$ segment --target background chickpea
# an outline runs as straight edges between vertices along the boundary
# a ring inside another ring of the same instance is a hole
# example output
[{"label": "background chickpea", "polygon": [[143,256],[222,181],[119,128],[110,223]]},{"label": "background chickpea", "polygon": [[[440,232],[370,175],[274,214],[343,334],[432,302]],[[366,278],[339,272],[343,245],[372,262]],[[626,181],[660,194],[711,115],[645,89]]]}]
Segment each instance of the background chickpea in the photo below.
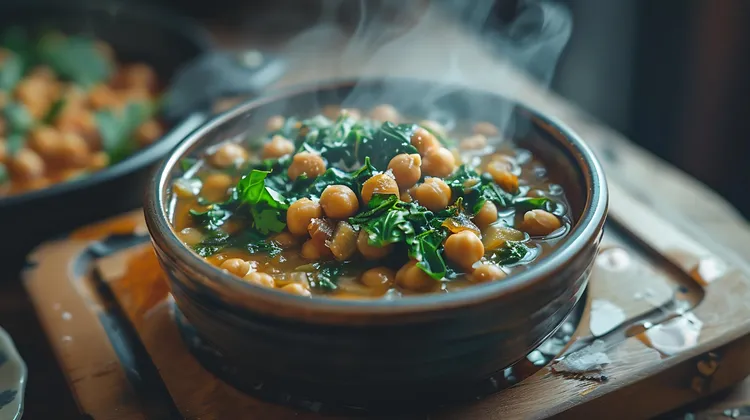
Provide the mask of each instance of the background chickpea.
[{"label": "background chickpea", "polygon": [[325,188],[320,198],[320,204],[326,216],[333,219],[346,219],[356,214],[359,208],[359,202],[357,196],[349,187],[342,185],[330,185]]},{"label": "background chickpea", "polygon": [[493,124],[488,122],[477,122],[473,127],[473,133],[483,135],[489,137],[498,136],[499,132],[498,128]]},{"label": "background chickpea", "polygon": [[312,219],[323,217],[323,212],[320,204],[307,198],[303,198],[292,203],[287,211],[287,227],[292,234],[299,236],[303,236],[308,234],[308,226]]},{"label": "background chickpea", "polygon": [[286,120],[282,115],[276,115],[269,118],[266,123],[266,130],[270,132],[277,131],[282,129]]},{"label": "background chickpea", "polygon": [[375,246],[369,244],[369,235],[363,228],[359,233],[357,239],[357,248],[364,258],[370,260],[377,260],[385,257],[391,252],[392,248],[392,244],[389,244],[383,247],[379,247]]},{"label": "background chickpea", "polygon": [[310,297],[311,293],[309,289],[303,285],[299,283],[290,283],[281,288],[280,290],[294,295],[306,297]]},{"label": "background chickpea", "polygon": [[416,261],[412,260],[396,272],[395,278],[396,284],[405,289],[420,292],[425,292],[434,288],[437,284],[437,282],[416,265]]},{"label": "background chickpea", "polygon": [[275,282],[272,276],[268,274],[255,271],[250,271],[242,278],[249,283],[257,285],[262,287],[273,288],[275,287]]},{"label": "background chickpea", "polygon": [[385,104],[374,107],[370,113],[370,118],[380,121],[389,121],[397,124],[400,118],[399,112],[391,105]]},{"label": "background chickpea", "polygon": [[476,134],[465,138],[460,142],[459,146],[461,149],[470,150],[483,149],[487,144],[487,139],[484,135],[480,134]]},{"label": "background chickpea", "polygon": [[498,212],[497,208],[494,203],[490,201],[486,201],[481,208],[473,218],[473,222],[481,229],[485,228],[496,221],[497,221],[498,217]]},{"label": "background chickpea", "polygon": [[391,286],[395,279],[395,272],[387,267],[380,266],[368,270],[363,273],[360,278],[360,282],[366,286],[375,289],[385,289]]},{"label": "background chickpea", "polygon": [[510,172],[510,168],[506,162],[498,161],[493,161],[487,166],[487,171],[492,177],[494,182],[500,186],[505,191],[513,193],[517,191],[519,184],[517,176]]},{"label": "background chickpea", "polygon": [[247,160],[248,154],[246,150],[239,145],[231,142],[228,142],[217,148],[211,156],[209,160],[212,165],[218,168],[227,168],[241,163]]},{"label": "background chickpea", "polygon": [[48,159],[56,155],[59,149],[61,138],[61,133],[55,129],[49,126],[42,125],[33,129],[29,134],[28,139],[28,144],[30,148],[39,154],[39,155]]},{"label": "background chickpea", "polygon": [[242,259],[238,258],[229,258],[221,263],[219,267],[229,273],[239,277],[244,277],[250,270],[250,263]]},{"label": "background chickpea", "polygon": [[315,178],[320,175],[322,175],[326,170],[326,164],[322,157],[316,154],[307,152],[300,152],[295,155],[289,168],[288,169],[288,175],[291,180],[296,180],[300,175],[304,174],[309,178]]},{"label": "background chickpea", "polygon": [[400,195],[397,183],[393,176],[390,172],[379,174],[377,174],[365,181],[362,187],[361,194],[363,200],[365,204],[368,204],[374,194]]},{"label": "background chickpea", "polygon": [[440,147],[440,144],[436,137],[430,132],[424,128],[420,127],[414,131],[411,137],[411,143],[418,151],[423,157],[431,150]]},{"label": "background chickpea", "polygon": [[445,127],[440,123],[436,121],[432,120],[423,120],[419,122],[419,125],[431,132],[444,137],[447,133]]},{"label": "background chickpea", "polygon": [[421,168],[422,160],[420,154],[399,154],[392,158],[388,165],[388,169],[391,170],[400,189],[408,189],[417,183],[421,177]]},{"label": "background chickpea", "polygon": [[469,278],[473,282],[479,283],[499,280],[505,278],[507,275],[501,268],[496,265],[492,264],[480,264],[472,273]]},{"label": "background chickpea", "polygon": [[561,227],[561,222],[558,217],[544,210],[536,209],[525,213],[523,217],[522,230],[533,236],[545,236],[550,234]]},{"label": "background chickpea", "polygon": [[274,135],[271,140],[263,145],[263,153],[262,151],[263,158],[279,158],[286,155],[293,153],[295,149],[294,143],[280,135]]},{"label": "background chickpea", "polygon": [[338,117],[342,108],[338,105],[327,105],[322,108],[322,115],[330,119],[335,121]]},{"label": "background chickpea", "polygon": [[444,247],[446,257],[469,272],[473,264],[480,260],[484,255],[484,247],[479,237],[470,231],[464,231],[451,235],[445,240]]},{"label": "background chickpea", "polygon": [[451,201],[451,189],[444,181],[438,178],[426,178],[425,182],[416,187],[414,192],[414,196],[421,205],[434,212],[439,211],[446,208]]},{"label": "background chickpea", "polygon": [[120,99],[116,92],[109,86],[105,84],[98,84],[91,88],[88,94],[88,102],[91,107],[97,110],[108,108],[115,108],[121,104]]},{"label": "background chickpea", "polygon": [[135,133],[136,140],[141,147],[144,147],[151,144],[162,136],[164,132],[162,125],[155,119],[151,119],[140,125],[137,129]]},{"label": "background chickpea", "polygon": [[126,66],[122,70],[122,80],[125,86],[129,88],[144,88],[152,91],[157,85],[157,76],[154,70],[148,65],[141,63],[137,63]]},{"label": "background chickpea", "polygon": [[58,154],[60,161],[67,167],[82,167],[86,165],[89,159],[89,147],[85,140],[79,135],[75,133],[63,133],[59,147]]},{"label": "background chickpea", "polygon": [[106,152],[101,151],[90,155],[90,157],[88,165],[89,169],[94,170],[100,170],[108,166],[110,161],[109,156]]},{"label": "background chickpea", "polygon": [[16,153],[17,154],[10,159],[10,168],[12,173],[19,178],[29,180],[40,178],[44,175],[45,169],[45,164],[42,158],[37,153],[32,150],[27,148],[23,148]]},{"label": "background chickpea", "polygon": [[422,165],[422,170],[426,175],[440,177],[448,177],[456,168],[455,157],[451,151],[445,148],[441,147],[430,150],[425,156]]}]

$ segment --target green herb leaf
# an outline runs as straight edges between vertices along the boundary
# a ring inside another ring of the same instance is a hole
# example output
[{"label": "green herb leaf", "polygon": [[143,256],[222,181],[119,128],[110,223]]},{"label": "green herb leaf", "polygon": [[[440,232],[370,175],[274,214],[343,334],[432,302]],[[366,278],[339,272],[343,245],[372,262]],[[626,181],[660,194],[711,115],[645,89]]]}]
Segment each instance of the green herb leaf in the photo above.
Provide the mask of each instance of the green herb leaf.
[{"label": "green herb leaf", "polygon": [[412,241],[409,247],[409,256],[417,260],[417,266],[435,280],[440,280],[446,276],[446,264],[442,256],[441,247],[442,242],[445,238],[445,234],[443,230],[430,230],[417,235]]},{"label": "green herb leaf", "polygon": [[7,137],[6,142],[7,147],[7,151],[10,156],[14,156],[24,147],[26,140],[25,136],[17,133],[13,133]]},{"label": "green herb leaf", "polygon": [[243,249],[247,251],[251,254],[261,253],[265,253],[271,256],[277,255],[281,250],[276,243],[267,240],[254,231],[243,231],[235,235],[230,235],[222,230],[215,230],[209,232],[204,239],[200,243],[193,246],[194,251],[203,257],[208,257],[213,255],[226,249]]},{"label": "green herb leaf", "polygon": [[514,264],[520,261],[530,252],[528,247],[519,242],[507,241],[504,246],[495,252],[491,259],[499,265],[507,265]]},{"label": "green herb leaf", "polygon": [[94,40],[79,36],[61,36],[57,34],[49,34],[42,37],[39,41],[37,51],[40,61],[50,66],[61,78],[70,80],[85,87],[90,87],[98,83],[104,82],[110,78],[113,70],[111,62],[97,50]]},{"label": "green herb leaf", "polygon": [[0,163],[0,185],[4,184],[9,181],[10,181],[10,175],[5,164],[1,163]]},{"label": "green herb leaf", "polygon": [[362,137],[358,142],[356,148],[356,156],[362,160],[365,156],[369,156],[373,166],[378,169],[385,170],[393,156],[404,153],[411,154],[418,153],[418,151],[411,143],[411,136],[416,127],[414,124],[404,124],[396,125],[390,122],[385,122],[381,126],[371,137]]},{"label": "green herb leaf", "polygon": [[24,134],[30,130],[34,123],[33,117],[32,116],[23,104],[16,102],[10,102],[3,108],[3,112],[7,125],[7,132]]},{"label": "green herb leaf", "polygon": [[109,155],[111,163],[116,163],[132,154],[137,148],[135,141],[134,134],[138,127],[149,119],[155,111],[154,107],[150,104],[145,102],[131,102],[125,106],[120,114],[112,110],[104,110],[98,111],[95,115],[96,122],[102,139],[102,144],[104,151]]},{"label": "green herb leaf", "polygon": [[24,66],[21,57],[17,54],[13,52],[4,57],[0,63],[0,91],[11,92],[16,85],[23,77]]},{"label": "green herb leaf", "polygon": [[186,172],[192,168],[198,161],[197,159],[193,158],[184,158],[180,160],[179,164],[182,172]]},{"label": "green herb leaf", "polygon": [[453,196],[462,198],[466,211],[471,215],[476,214],[482,207],[487,200],[492,202],[501,208],[505,208],[509,206],[513,199],[513,195],[503,190],[488,176],[481,176],[473,169],[467,165],[463,164],[450,176],[445,179],[446,184],[451,188]]},{"label": "green herb leaf", "polygon": [[287,201],[281,193],[267,186],[265,181],[267,176],[272,173],[268,171],[252,170],[249,174],[241,178],[236,188],[237,198],[241,205],[248,205],[253,221],[253,227],[262,233],[267,235],[271,232],[281,232],[286,225],[285,220],[285,212],[288,208]]},{"label": "green herb leaf", "polygon": [[337,283],[340,277],[345,274],[349,264],[348,262],[330,261],[324,262],[316,262],[312,264],[313,268],[316,270],[308,279],[311,287],[327,291],[332,291],[338,288]]},{"label": "green herb leaf", "polygon": [[43,123],[48,124],[53,124],[57,119],[60,114],[65,107],[67,102],[66,99],[61,97],[56,100],[51,106],[47,113],[42,119]]},{"label": "green herb leaf", "polygon": [[524,212],[536,209],[540,209],[560,216],[564,214],[564,209],[562,205],[546,197],[516,197],[513,201],[513,206],[519,211]]}]

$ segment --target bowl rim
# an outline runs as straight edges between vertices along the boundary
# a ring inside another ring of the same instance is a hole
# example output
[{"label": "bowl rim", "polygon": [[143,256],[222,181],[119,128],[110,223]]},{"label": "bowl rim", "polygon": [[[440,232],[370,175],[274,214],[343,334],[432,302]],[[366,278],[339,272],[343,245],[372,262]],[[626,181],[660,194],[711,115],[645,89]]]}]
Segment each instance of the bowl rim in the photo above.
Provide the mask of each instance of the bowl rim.
[{"label": "bowl rim", "polygon": [[[294,317],[294,310],[299,310],[309,316],[315,314],[326,315],[371,316],[387,314],[392,315],[441,311],[469,306],[498,299],[545,282],[558,271],[564,268],[566,262],[574,259],[599,239],[607,213],[608,193],[604,171],[593,152],[578,135],[557,118],[546,115],[524,104],[500,94],[457,85],[460,92],[489,94],[511,103],[529,114],[532,121],[546,125],[548,131],[555,131],[559,142],[569,151],[582,172],[586,188],[586,200],[579,221],[561,246],[529,269],[509,277],[506,281],[473,286],[454,293],[408,296],[393,300],[377,299],[355,300],[320,297],[307,298],[260,287],[242,281],[210,264],[187,247],[177,236],[169,221],[168,207],[166,202],[169,176],[182,158],[208,134],[228,122],[249,114],[273,102],[312,92],[338,89],[387,80],[383,78],[348,78],[292,86],[246,102],[209,120],[183,140],[160,165],[148,186],[144,213],[152,241],[160,257],[179,261],[190,270],[189,276],[195,274],[209,280],[199,282],[213,294],[227,298],[243,308],[283,317]],[[433,81],[393,77],[388,82],[416,82],[439,83]]]},{"label": "bowl rim", "polygon": [[[12,1],[7,0],[0,7],[0,11],[36,9],[42,7],[46,7],[69,11],[95,11],[120,15],[157,26],[179,35],[195,46],[203,54],[214,49],[214,43],[208,31],[196,21],[188,17],[173,13],[149,4],[140,5],[136,8],[128,6],[121,1],[108,0],[99,2],[89,2],[81,0],[62,3],[49,0],[20,0]],[[194,121],[197,115],[193,114],[182,121],[173,121],[174,125],[162,136],[150,145],[137,151],[118,163],[81,178],[56,183],[44,188],[7,196],[0,198],[0,209],[13,207],[35,201],[62,195],[73,191],[86,189],[122,176],[135,170],[153,164],[173,149],[186,134],[186,121]],[[40,13],[40,20],[45,16]]]}]

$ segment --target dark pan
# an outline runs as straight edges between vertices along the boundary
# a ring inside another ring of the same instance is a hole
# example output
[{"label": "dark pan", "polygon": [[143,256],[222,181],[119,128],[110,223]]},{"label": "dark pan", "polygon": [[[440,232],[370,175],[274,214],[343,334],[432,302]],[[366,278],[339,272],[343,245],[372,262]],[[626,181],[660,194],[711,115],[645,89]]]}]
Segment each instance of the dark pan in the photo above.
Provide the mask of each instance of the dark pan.
[{"label": "dark pan", "polygon": [[[53,185],[47,188],[0,199],[0,219],[4,238],[0,245],[3,261],[14,267],[31,248],[42,240],[80,225],[141,206],[144,188],[154,164],[172,149],[197,124],[198,116],[182,121],[166,121],[172,130],[152,145],[139,151],[127,159],[108,168],[81,179]],[[55,28],[67,33],[80,33],[92,35],[109,42],[123,61],[142,61],[154,66],[162,81],[168,82],[177,70],[191,60],[210,50],[212,45],[206,32],[193,22],[153,9],[147,5],[123,5],[106,1],[71,1],[3,0],[0,4],[0,30],[10,26]],[[3,271],[10,268],[6,263]]]}]

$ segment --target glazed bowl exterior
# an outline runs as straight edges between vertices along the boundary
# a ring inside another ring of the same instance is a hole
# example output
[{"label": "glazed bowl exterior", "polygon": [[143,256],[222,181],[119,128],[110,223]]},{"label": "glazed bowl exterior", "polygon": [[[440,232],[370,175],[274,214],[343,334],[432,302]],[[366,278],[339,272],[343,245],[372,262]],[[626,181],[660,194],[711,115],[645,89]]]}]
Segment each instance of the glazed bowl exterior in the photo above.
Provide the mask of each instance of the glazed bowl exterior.
[{"label": "glazed bowl exterior", "polygon": [[[493,375],[500,374],[554,332],[582,296],[598,248],[607,211],[607,189],[602,169],[589,148],[565,126],[497,95],[410,79],[346,81],[293,89],[246,103],[214,119],[188,136],[160,167],[147,194],[145,216],[159,260],[168,275],[176,306],[202,340],[224,360],[221,376],[245,391],[276,385],[291,395],[348,406],[367,407],[475,396]],[[350,301],[316,297],[304,298],[246,284],[207,263],[180,242],[171,227],[170,185],[180,174],[179,161],[186,156],[196,157],[208,146],[224,140],[259,132],[270,115],[314,115],[323,105],[334,104],[365,109],[388,102],[407,115],[430,118],[494,122],[533,151],[564,186],[572,208],[573,226],[564,244],[535,265],[503,281],[474,286],[458,292],[387,300]],[[425,92],[442,92],[427,102]]]},{"label": "glazed bowl exterior", "polygon": [[[197,124],[198,117],[194,116],[184,121],[166,121],[171,130],[159,140],[115,165],[82,178],[52,185],[46,188],[0,198],[0,215],[6,235],[15,240],[4,241],[0,248],[6,262],[11,262],[12,270],[21,264],[26,253],[44,239],[66,232],[77,226],[140,207],[143,202],[143,193],[157,163]],[[165,84],[186,63],[211,49],[212,43],[204,30],[193,22],[143,5],[135,7],[108,1],[71,0],[63,2],[51,0],[3,0],[0,4],[0,31],[12,26],[27,28],[53,28],[68,33],[92,35],[110,43],[118,56],[128,61],[141,61],[151,64]]]}]

